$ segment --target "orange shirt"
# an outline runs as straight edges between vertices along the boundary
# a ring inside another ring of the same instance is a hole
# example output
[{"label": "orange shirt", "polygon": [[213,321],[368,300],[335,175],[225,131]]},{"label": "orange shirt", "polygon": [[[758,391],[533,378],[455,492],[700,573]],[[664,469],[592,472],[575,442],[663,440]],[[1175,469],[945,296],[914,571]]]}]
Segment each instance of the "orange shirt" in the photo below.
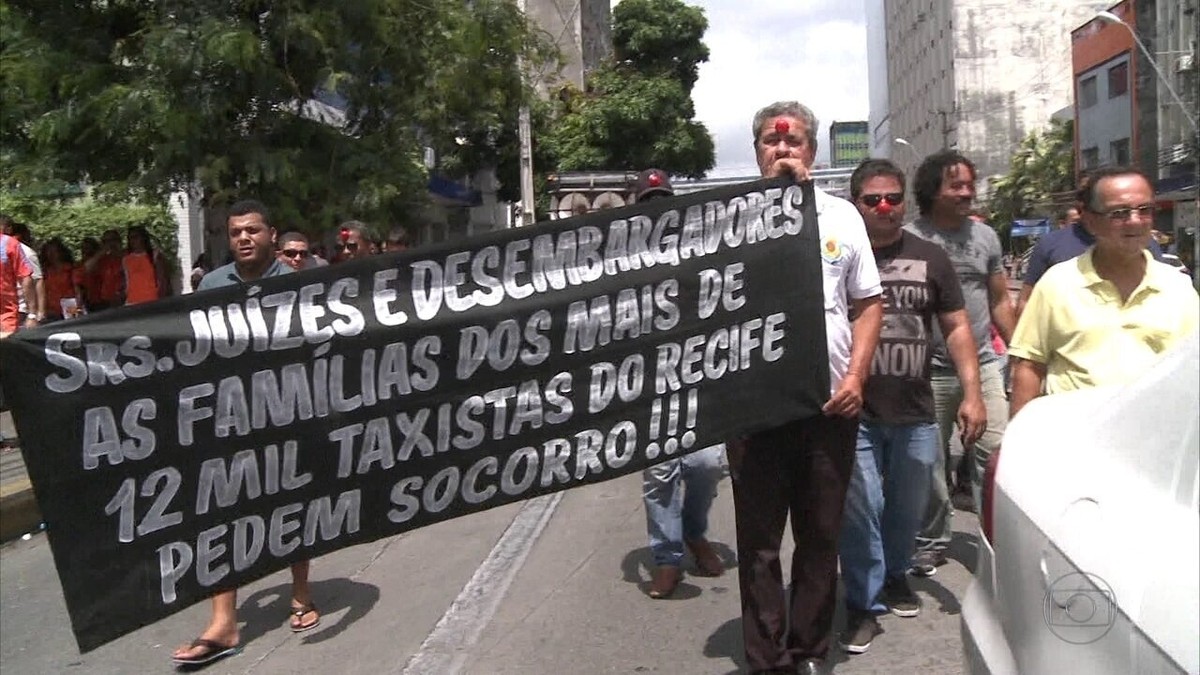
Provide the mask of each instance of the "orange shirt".
[{"label": "orange shirt", "polygon": [[146,253],[129,253],[124,256],[122,263],[125,275],[126,287],[126,295],[125,304],[130,305],[154,301],[159,299],[159,293],[154,265],[150,255]]},{"label": "orange shirt", "polygon": [[33,271],[16,238],[6,235],[0,234],[0,335],[7,335],[18,330],[19,325],[17,289],[22,280],[32,275]]},{"label": "orange shirt", "polygon": [[47,267],[44,271],[44,279],[46,302],[45,312],[47,316],[56,317],[62,317],[61,300],[68,298],[77,298],[76,287],[82,280],[81,268],[73,265],[61,265],[53,269]]}]

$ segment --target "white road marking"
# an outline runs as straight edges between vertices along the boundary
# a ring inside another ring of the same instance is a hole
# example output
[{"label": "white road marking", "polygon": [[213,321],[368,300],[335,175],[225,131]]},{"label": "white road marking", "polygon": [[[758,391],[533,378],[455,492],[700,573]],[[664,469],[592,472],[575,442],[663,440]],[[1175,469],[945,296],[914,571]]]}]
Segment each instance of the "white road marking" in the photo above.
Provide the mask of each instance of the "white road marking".
[{"label": "white road marking", "polygon": [[402,675],[456,675],[464,665],[473,647],[494,615],[531,549],[553,514],[564,493],[558,492],[530,500],[526,503],[414,655],[409,660],[402,670]]}]

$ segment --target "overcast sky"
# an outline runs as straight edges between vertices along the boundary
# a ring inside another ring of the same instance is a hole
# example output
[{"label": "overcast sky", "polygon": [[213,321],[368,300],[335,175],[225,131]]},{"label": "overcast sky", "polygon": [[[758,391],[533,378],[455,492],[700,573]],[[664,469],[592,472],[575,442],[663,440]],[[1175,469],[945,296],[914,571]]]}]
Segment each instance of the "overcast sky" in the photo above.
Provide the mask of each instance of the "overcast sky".
[{"label": "overcast sky", "polygon": [[833,121],[867,120],[868,110],[865,12],[863,0],[685,0],[704,9],[710,25],[704,39],[710,50],[710,61],[701,65],[699,80],[693,92],[698,120],[706,124],[717,145],[717,166],[708,176],[748,175],[756,172],[750,127],[753,114],[763,106],[778,100],[797,100],[812,108],[820,122],[818,162],[828,161],[828,124]]}]

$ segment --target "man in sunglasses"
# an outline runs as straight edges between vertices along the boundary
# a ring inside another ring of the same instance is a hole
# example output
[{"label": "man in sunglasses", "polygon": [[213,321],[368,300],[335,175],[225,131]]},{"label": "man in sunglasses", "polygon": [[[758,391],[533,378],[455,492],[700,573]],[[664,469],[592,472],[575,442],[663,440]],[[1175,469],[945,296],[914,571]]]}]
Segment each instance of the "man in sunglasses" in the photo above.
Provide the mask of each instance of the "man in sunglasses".
[{"label": "man in sunglasses", "polygon": [[1034,288],[1015,332],[1009,352],[1016,360],[1013,371],[1012,416],[1043,391],[1049,394],[1089,387],[1129,383],[1151,366],[1165,352],[1186,339],[1193,339],[1200,319],[1200,299],[1187,277],[1178,273],[1172,266],[1156,261],[1146,249],[1154,225],[1155,197],[1150,179],[1136,168],[1110,167],[1094,172],[1082,196],[1083,222],[1096,244],[1078,257],[1050,268]]},{"label": "man in sunglasses", "polygon": [[[1048,269],[1062,262],[1073,259],[1082,254],[1095,243],[1095,239],[1083,224],[1080,215],[1082,196],[1087,188],[1089,179],[1086,175],[1081,182],[1076,204],[1068,210],[1067,223],[1062,227],[1040,238],[1031,252],[1016,307],[1018,319],[1023,311],[1035,286]],[[1148,249],[1156,260],[1163,261],[1163,252],[1160,246],[1152,237],[1148,239]]]},{"label": "man in sunglasses", "polygon": [[[1008,407],[1002,361],[993,345],[991,331],[993,323],[1005,344],[1009,341],[1016,321],[1002,259],[1003,252],[998,235],[988,224],[971,219],[977,173],[971,160],[953,150],[943,150],[926,157],[917,170],[912,189],[921,215],[904,229],[941,247],[948,254],[962,286],[964,302],[978,356],[987,427],[973,443],[963,443],[963,462],[967,461],[974,504],[980,504],[981,481],[988,457],[999,446],[1007,421]],[[951,438],[954,433],[957,413],[967,394],[939,326],[934,326],[931,380],[941,446],[931,477],[932,485],[930,502],[918,540],[912,573],[931,577],[946,560],[946,550],[951,540],[951,518],[953,511],[950,490],[956,474],[951,455]]]},{"label": "man in sunglasses", "polygon": [[307,237],[300,232],[292,231],[279,236],[277,244],[278,248],[276,258],[283,264],[295,271],[306,269],[314,266],[310,251]]},{"label": "man in sunglasses", "polygon": [[342,223],[334,232],[333,263],[339,263],[371,255],[370,247],[371,243],[366,224],[353,220]]},{"label": "man in sunglasses", "polygon": [[938,246],[901,229],[905,213],[904,173],[889,160],[869,159],[858,166],[850,178],[851,197],[863,217],[883,286],[883,327],[863,393],[863,410],[858,428],[855,465],[847,494],[839,549],[848,623],[838,642],[847,653],[864,653],[881,630],[876,615],[890,612],[901,617],[914,617],[920,614],[921,601],[909,586],[906,575],[915,546],[915,538],[928,504],[931,471],[940,447],[931,380],[931,334],[936,317],[965,392],[956,417],[969,443],[975,441],[987,424],[980,383],[978,361],[959,281],[948,255]]}]

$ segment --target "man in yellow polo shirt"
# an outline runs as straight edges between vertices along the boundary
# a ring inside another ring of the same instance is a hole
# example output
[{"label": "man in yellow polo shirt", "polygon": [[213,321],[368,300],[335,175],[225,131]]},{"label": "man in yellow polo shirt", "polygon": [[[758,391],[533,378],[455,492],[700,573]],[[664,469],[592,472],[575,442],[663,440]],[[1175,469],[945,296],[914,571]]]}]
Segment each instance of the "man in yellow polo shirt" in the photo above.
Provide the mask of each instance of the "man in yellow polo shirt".
[{"label": "man in yellow polo shirt", "polygon": [[1050,394],[1083,388],[1129,382],[1139,376],[1165,352],[1184,339],[1193,339],[1200,319],[1200,300],[1189,279],[1170,266],[1156,261],[1145,250],[1154,224],[1155,198],[1150,180],[1139,170],[1115,166],[1096,172],[1085,192],[1083,223],[1096,239],[1095,245],[1079,257],[1053,266],[1036,285],[1015,330],[1008,354],[1016,358],[1012,376],[1011,416],[1044,390]]}]

